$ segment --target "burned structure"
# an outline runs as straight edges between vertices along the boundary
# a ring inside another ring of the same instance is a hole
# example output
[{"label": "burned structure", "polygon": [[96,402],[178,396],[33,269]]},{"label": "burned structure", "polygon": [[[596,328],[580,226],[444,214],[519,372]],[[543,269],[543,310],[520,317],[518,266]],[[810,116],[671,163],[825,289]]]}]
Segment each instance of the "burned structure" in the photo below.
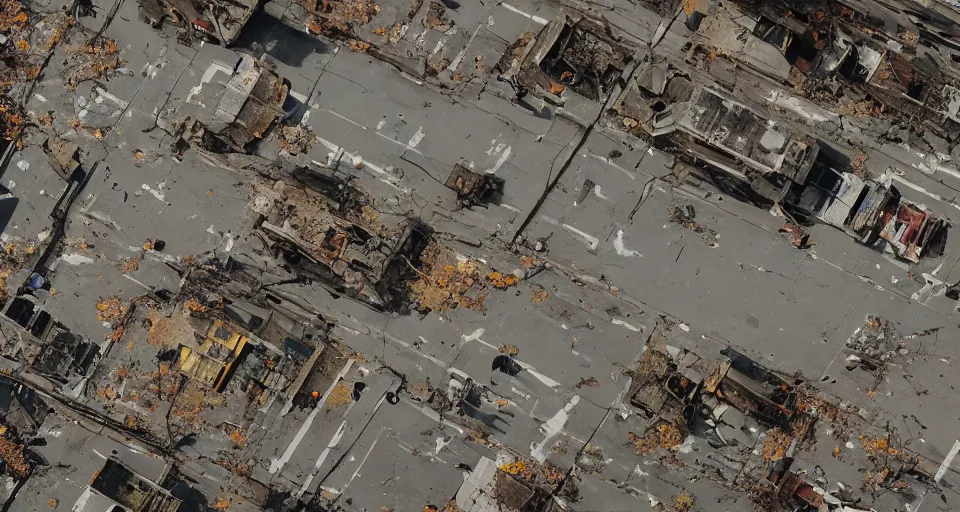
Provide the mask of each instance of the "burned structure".
[{"label": "burned structure", "polygon": [[256,226],[271,252],[281,256],[293,269],[293,273],[304,278],[317,281],[332,292],[350,297],[377,309],[402,309],[407,301],[406,281],[415,275],[420,263],[420,255],[430,240],[431,230],[417,219],[400,218],[391,226],[385,226],[363,193],[328,169],[314,171],[326,176],[325,182],[328,186],[315,190],[287,186],[283,181],[259,181],[254,187],[254,208],[261,216]]},{"label": "burned structure", "polygon": [[794,132],[789,128],[770,119],[746,104],[712,88],[704,87],[693,93],[687,106],[676,115],[676,128],[686,136],[681,147],[693,158],[745,181],[758,196],[773,202],[780,202],[795,186],[804,186],[819,152],[819,148],[814,140]]},{"label": "burned structure", "polygon": [[863,420],[856,411],[820,393],[801,379],[777,374],[732,348],[722,349],[725,360],[704,359],[695,353],[669,344],[663,337],[651,340],[643,357],[635,368],[629,393],[630,403],[648,418],[645,432],[631,432],[628,436],[638,454],[675,453],[681,460],[690,463],[678,450],[693,439],[704,439],[715,452],[706,459],[698,459],[694,464],[730,485],[743,485],[752,489],[752,498],[761,510],[805,511],[840,510],[844,511],[871,510],[862,500],[843,486],[832,490],[813,468],[812,454],[852,435],[859,435],[858,442],[847,444],[847,449],[862,445],[864,461],[871,469],[864,476],[862,490],[868,493],[886,489],[894,493],[899,504],[909,503],[917,497],[937,469],[928,459],[903,447],[895,436]]},{"label": "burned structure", "polygon": [[264,62],[246,54],[238,55],[208,44],[200,49],[204,57],[199,61],[208,65],[200,70],[199,84],[195,78],[176,84],[186,97],[184,108],[162,112],[158,125],[177,139],[172,146],[175,153],[181,153],[189,144],[214,153],[246,153],[273,128],[296,112],[299,103],[289,95],[290,83],[267,66]]},{"label": "burned structure", "polygon": [[515,77],[522,87],[536,95],[562,105],[563,92],[568,89],[590,101],[603,103],[612,91],[615,82],[633,59],[633,52],[613,36],[608,25],[580,14],[575,15],[562,12],[537,34],[526,34],[508,50],[498,64],[501,78],[508,80]]},{"label": "burned structure", "polygon": [[[704,25],[696,37],[707,53],[721,51],[725,57],[745,65],[790,89],[795,93],[839,115],[868,118],[895,142],[907,142],[925,150],[932,150],[927,132],[954,146],[958,135],[953,96],[958,77],[954,65],[957,59],[957,24],[936,6],[918,5],[912,2],[760,2],[737,0],[723,5],[718,12],[708,17],[718,26]],[[743,34],[755,42],[752,48],[727,47],[717,31]],[[762,52],[767,63],[777,61],[777,65],[765,66],[755,60]],[[709,59],[700,59],[701,65],[710,66]]]},{"label": "burned structure", "polygon": [[0,500],[7,502],[22,486],[35,469],[46,464],[42,456],[37,453],[32,446],[36,445],[40,426],[52,411],[51,406],[33,389],[9,377],[0,377],[0,481],[4,484],[0,493]]},{"label": "burned structure", "polygon": [[467,207],[486,203],[497,200],[503,193],[504,179],[488,173],[477,173],[459,163],[457,163],[444,183],[446,187],[456,192],[458,204]]},{"label": "burned structure", "polygon": [[649,140],[668,151],[676,151],[724,191],[766,208],[775,203],[784,206],[795,216],[828,224],[846,232],[866,245],[889,248],[896,257],[917,264],[922,254],[937,258],[943,253],[949,221],[926,207],[904,200],[890,178],[892,173],[864,179],[847,163],[841,163],[821,153],[820,142],[781,119],[774,118],[760,106],[734,96],[693,69],[686,69],[682,63],[662,61],[648,64],[639,70],[613,105],[606,123],[633,136]]},{"label": "burned structure", "polygon": [[84,510],[129,510],[133,512],[176,512],[181,510],[182,502],[165,489],[127,467],[116,458],[108,458],[76,503]]},{"label": "burned structure", "polygon": [[86,406],[113,420],[130,435],[150,445],[166,446],[171,432],[176,436],[233,435],[273,414],[295,398],[325,349],[328,326],[320,319],[312,318],[282,299],[251,288],[252,280],[240,264],[209,261],[185,271],[186,286],[175,297],[165,293],[142,298],[128,305],[108,353],[110,357],[101,361],[91,376],[81,400]]}]

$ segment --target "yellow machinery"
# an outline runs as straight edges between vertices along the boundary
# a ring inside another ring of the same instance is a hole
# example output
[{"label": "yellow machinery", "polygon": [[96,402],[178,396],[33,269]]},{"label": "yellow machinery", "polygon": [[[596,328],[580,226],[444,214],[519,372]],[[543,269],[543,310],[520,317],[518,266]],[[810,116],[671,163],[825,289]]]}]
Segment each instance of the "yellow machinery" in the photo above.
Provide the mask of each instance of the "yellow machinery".
[{"label": "yellow machinery", "polygon": [[234,364],[238,359],[249,338],[240,334],[232,327],[218,319],[211,324],[206,334],[200,342],[191,346],[181,344],[179,348],[179,356],[177,367],[180,372],[190,378],[200,382],[216,391],[221,391]]}]

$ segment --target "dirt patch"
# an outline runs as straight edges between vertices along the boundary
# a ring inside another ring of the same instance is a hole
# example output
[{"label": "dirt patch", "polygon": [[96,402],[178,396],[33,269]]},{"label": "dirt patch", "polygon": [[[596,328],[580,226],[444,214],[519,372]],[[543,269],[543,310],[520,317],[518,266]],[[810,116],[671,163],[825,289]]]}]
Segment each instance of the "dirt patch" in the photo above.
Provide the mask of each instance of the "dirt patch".
[{"label": "dirt patch", "polygon": [[307,22],[307,28],[311,32],[328,36],[356,37],[355,28],[369,24],[374,16],[380,13],[380,6],[371,0],[302,0],[302,5],[308,10],[311,19]]},{"label": "dirt patch", "polygon": [[506,344],[502,344],[498,346],[499,352],[506,355],[515,356],[519,354],[520,350],[516,345]]},{"label": "dirt patch", "polygon": [[793,439],[790,435],[783,431],[778,426],[767,431],[764,441],[763,448],[763,456],[765,460],[772,461],[782,460]]},{"label": "dirt patch", "polygon": [[640,455],[648,454],[653,452],[660,448],[669,450],[675,448],[681,444],[683,440],[683,435],[675,424],[661,421],[646,430],[642,435],[637,435],[632,432],[628,433],[628,438],[633,444],[636,452]]},{"label": "dirt patch", "polygon": [[325,408],[329,411],[352,402],[352,390],[341,381],[340,380],[335,386],[328,397],[325,403]]},{"label": "dirt patch", "polygon": [[532,304],[541,304],[548,299],[549,295],[543,288],[537,287],[532,292],[530,300]]},{"label": "dirt patch", "polygon": [[195,336],[195,331],[189,320],[188,315],[177,313],[170,317],[161,314],[155,311],[149,311],[147,314],[147,320],[150,325],[147,340],[150,345],[158,345],[166,347],[177,346],[182,342],[187,342],[192,341]]},{"label": "dirt patch", "polygon": [[480,277],[480,264],[467,260],[458,260],[455,254],[432,240],[421,254],[422,267],[417,279],[410,283],[411,297],[417,304],[421,312],[442,312],[461,307],[476,311],[484,311],[483,303],[490,292],[483,284]]},{"label": "dirt patch", "polygon": [[101,297],[96,304],[98,320],[115,325],[123,318],[127,308],[119,296],[114,296],[105,298]]},{"label": "dirt patch", "polygon": [[88,80],[105,80],[115,71],[125,65],[126,61],[120,57],[120,50],[114,40],[100,36],[96,41],[90,44],[74,46],[67,49],[68,59],[71,71],[67,76],[65,85],[67,89],[72,91],[82,82]]},{"label": "dirt patch", "polygon": [[16,479],[24,478],[30,473],[30,467],[27,463],[24,456],[24,449],[23,445],[16,442],[5,436],[0,436],[0,459],[6,464],[9,474]]}]

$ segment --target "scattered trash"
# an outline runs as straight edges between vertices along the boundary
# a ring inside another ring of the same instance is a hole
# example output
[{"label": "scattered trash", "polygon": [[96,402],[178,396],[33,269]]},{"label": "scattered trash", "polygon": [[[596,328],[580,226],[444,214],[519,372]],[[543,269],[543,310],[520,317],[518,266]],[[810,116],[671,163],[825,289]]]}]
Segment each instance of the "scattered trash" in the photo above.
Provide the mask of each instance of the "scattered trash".
[{"label": "scattered trash", "polygon": [[696,233],[701,234],[701,238],[710,245],[717,244],[716,239],[720,237],[717,232],[710,228],[702,225],[695,220],[696,216],[696,212],[692,205],[679,205],[675,203],[668,207],[669,219],[670,221]]},{"label": "scattered trash", "polygon": [[787,233],[792,235],[792,245],[800,249],[807,249],[813,245],[809,242],[810,235],[804,231],[802,227],[792,222],[789,222],[778,228],[778,233]]},{"label": "scattered trash", "polygon": [[536,287],[532,292],[531,297],[531,303],[536,304],[542,304],[548,299],[549,295],[543,288]]},{"label": "scattered trash", "polygon": [[290,126],[284,126],[281,131],[280,140],[280,149],[290,155],[297,155],[301,153],[308,153],[312,147],[317,141],[316,135],[308,128],[301,124]]},{"label": "scattered trash", "polygon": [[577,389],[581,388],[585,386],[590,387],[599,387],[600,384],[595,377],[591,376],[584,378],[580,378],[579,382],[574,386]]},{"label": "scattered trash", "polygon": [[672,450],[680,446],[683,440],[683,435],[676,425],[664,421],[660,421],[648,429],[641,435],[637,435],[632,432],[628,433],[628,439],[633,443],[637,454],[642,455],[648,454],[660,449]]},{"label": "scattered trash", "polygon": [[126,307],[119,295],[105,298],[99,298],[96,307],[98,320],[116,325],[126,313]]},{"label": "scattered trash", "polygon": [[516,345],[502,344],[498,347],[499,352],[503,354],[510,356],[515,356],[519,354],[520,350]]}]

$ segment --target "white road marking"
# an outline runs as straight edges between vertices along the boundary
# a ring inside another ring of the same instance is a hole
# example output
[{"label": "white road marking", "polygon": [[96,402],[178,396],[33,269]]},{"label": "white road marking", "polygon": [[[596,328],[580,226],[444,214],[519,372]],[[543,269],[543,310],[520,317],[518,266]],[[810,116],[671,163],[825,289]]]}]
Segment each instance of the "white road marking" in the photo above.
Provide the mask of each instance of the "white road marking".
[{"label": "white road marking", "polygon": [[546,460],[549,449],[548,445],[554,438],[558,434],[562,431],[569,417],[570,411],[579,403],[580,399],[579,395],[574,395],[566,405],[552,417],[542,424],[541,429],[545,436],[543,441],[538,444],[531,444],[531,456],[542,463]]},{"label": "white road marking", "polygon": [[960,439],[953,444],[953,445],[950,451],[945,458],[937,472],[934,479],[938,484],[952,463],[954,459],[960,451]]},{"label": "white road marking", "polygon": [[541,17],[527,13],[511,5],[506,3],[500,4],[505,8],[515,13],[530,19],[536,23],[543,25],[545,25],[549,22],[547,20]]},{"label": "white road marking", "polygon": [[638,251],[630,250],[625,247],[623,239],[624,231],[621,229],[617,231],[617,235],[613,241],[613,245],[618,255],[626,257],[643,257]]},{"label": "white road marking", "polygon": [[342,369],[338,373],[331,384],[318,402],[314,409],[303,423],[296,435],[280,458],[272,460],[269,470],[271,474],[276,474],[289,461],[310,428],[320,411],[324,406],[327,399],[341,379],[352,367],[355,362],[355,359],[349,359]]}]

